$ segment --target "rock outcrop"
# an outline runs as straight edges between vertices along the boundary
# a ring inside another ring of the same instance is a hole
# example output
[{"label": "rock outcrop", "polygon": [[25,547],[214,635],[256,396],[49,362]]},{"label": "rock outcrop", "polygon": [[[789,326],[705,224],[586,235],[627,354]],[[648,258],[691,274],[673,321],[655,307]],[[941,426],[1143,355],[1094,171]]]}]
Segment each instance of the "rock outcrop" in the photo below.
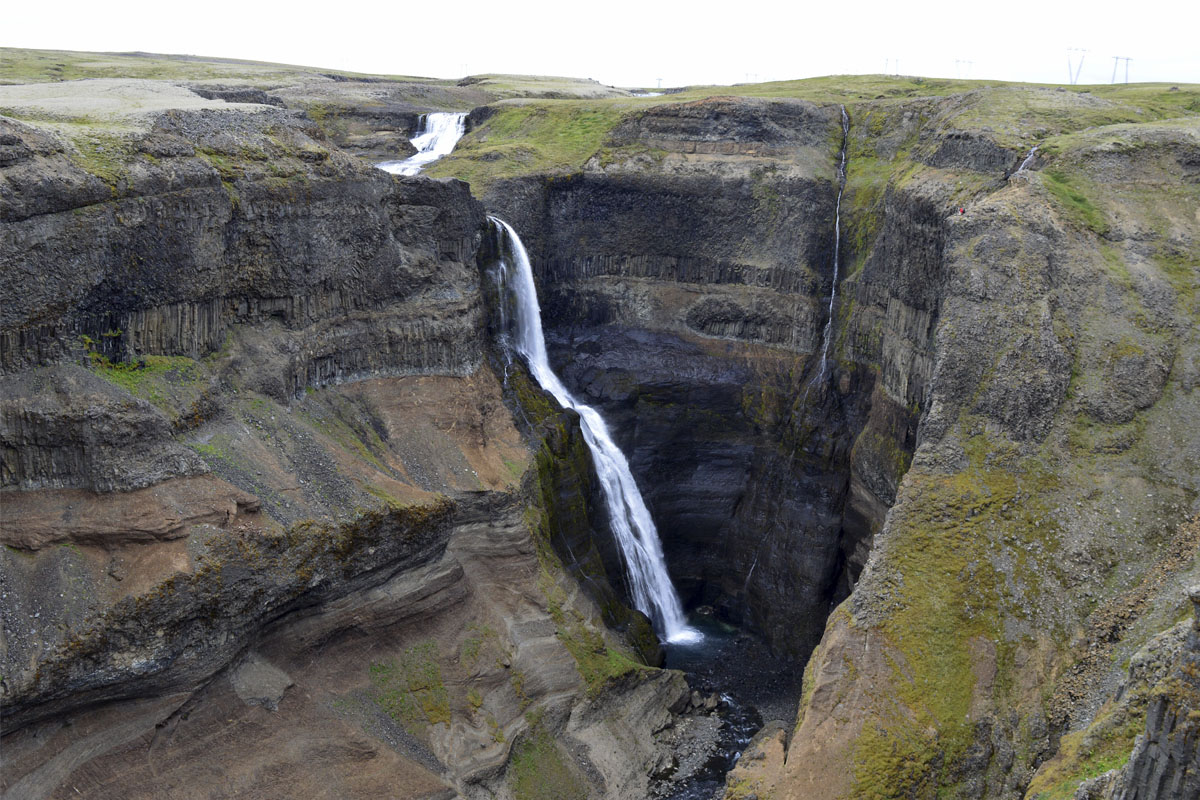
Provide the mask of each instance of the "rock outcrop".
[{"label": "rock outcrop", "polygon": [[5,798],[281,796],[378,797],[404,786],[409,797],[510,796],[565,781],[590,797],[638,797],[672,759],[671,745],[655,736],[689,709],[683,676],[644,665],[662,659],[645,619],[625,608],[603,577],[564,566],[555,548],[594,540],[587,503],[592,481],[576,427],[551,408],[530,424],[490,368],[480,260],[486,257],[482,209],[461,182],[392,178],[332,147],[310,120],[284,110],[170,110],[133,120],[116,134],[1,118],[5,148],[0,206],[3,479],[0,570],[4,774],[0,782]]},{"label": "rock outcrop", "polygon": [[[599,152],[571,173],[490,181],[483,199],[525,234],[542,284],[553,361],[566,380],[613,419],[662,529],[669,562],[683,593],[763,632],[777,647],[809,660],[799,726],[788,741],[786,762],[762,770],[764,795],[782,797],[919,796],[947,790],[985,798],[1018,796],[1071,733],[1086,727],[1122,679],[1118,664],[1171,624],[1179,608],[1179,587],[1195,574],[1196,431],[1178,422],[1196,413],[1197,128],[1188,99],[1148,116],[1140,98],[1004,86],[949,95],[914,86],[847,101],[852,127],[829,383],[813,386],[814,360],[829,294],[837,105],[721,98],[630,111],[613,124]],[[458,158],[476,175],[493,146],[485,114]],[[1034,142],[1042,145],[1030,167],[1015,174]],[[770,222],[790,214],[782,234]]]},{"label": "rock outcrop", "polygon": [[[529,797],[552,785],[560,796],[641,797],[672,770],[671,727],[694,703],[678,675],[649,668],[663,657],[643,618],[622,603],[621,563],[590,500],[593,479],[575,428],[513,365],[489,362],[484,205],[516,226],[534,258],[552,361],[566,382],[609,417],[659,524],[672,574],[688,602],[748,628],[806,667],[797,724],[764,730],[727,786],[728,797],[1177,797],[1195,793],[1195,635],[1182,589],[1198,578],[1199,341],[1200,137],[1194,88],[1118,87],[1078,91],[847,78],[845,87],[796,84],[797,98],[669,96],[649,103],[503,104],[476,111],[457,161],[484,178],[477,203],[462,182],[389,178],[330,144],[353,142],[319,106],[273,91],[307,118],[236,93],[243,107],[161,110],[104,132],[81,122],[0,119],[0,334],[3,462],[4,792],[14,797],[211,795],[212,781],[243,795],[379,796],[401,781],[411,797]],[[837,282],[832,260],[842,102],[851,119]],[[828,370],[817,368],[833,293]]]}]

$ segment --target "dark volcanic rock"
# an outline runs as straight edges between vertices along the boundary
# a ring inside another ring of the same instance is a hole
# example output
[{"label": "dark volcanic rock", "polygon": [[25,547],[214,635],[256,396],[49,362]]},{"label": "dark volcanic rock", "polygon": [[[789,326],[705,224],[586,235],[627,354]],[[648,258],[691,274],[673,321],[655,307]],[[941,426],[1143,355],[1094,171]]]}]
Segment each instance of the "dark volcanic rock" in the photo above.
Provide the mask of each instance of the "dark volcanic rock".
[{"label": "dark volcanic rock", "polygon": [[[394,178],[313,140],[313,130],[284,112],[169,113],[141,140],[109,142],[111,164],[101,169],[66,144],[17,123],[4,123],[36,156],[2,169],[6,190],[0,203],[0,257],[5,279],[0,294],[0,368],[10,373],[33,366],[90,359],[132,365],[150,356],[204,357],[230,347],[235,326],[244,326],[227,368],[240,384],[283,401],[313,387],[369,376],[436,373],[465,375],[481,364],[483,320],[475,258],[483,214],[461,182]],[[160,469],[121,478],[98,465],[101,449],[76,457],[66,453],[82,439],[54,432],[70,414],[51,413],[42,429],[14,385],[13,401],[4,406],[5,485],[125,488],[147,485],[162,477]],[[131,411],[110,397],[99,416],[132,421]],[[189,458],[176,459],[176,474],[189,474]],[[116,469],[127,473],[142,455]]]}]

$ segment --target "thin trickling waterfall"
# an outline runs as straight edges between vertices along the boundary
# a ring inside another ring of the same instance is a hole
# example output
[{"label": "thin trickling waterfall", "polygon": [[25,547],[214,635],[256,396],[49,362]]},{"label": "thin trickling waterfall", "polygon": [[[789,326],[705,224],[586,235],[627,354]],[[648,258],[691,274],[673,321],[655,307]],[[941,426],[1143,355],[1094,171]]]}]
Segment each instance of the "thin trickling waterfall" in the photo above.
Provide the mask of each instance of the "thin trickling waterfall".
[{"label": "thin trickling waterfall", "polygon": [[1032,162],[1039,147],[1035,145],[1031,149],[1026,157],[1015,172],[1014,174],[1024,171],[1028,165]]},{"label": "thin trickling waterfall", "polygon": [[389,161],[376,164],[379,168],[394,174],[405,175],[416,175],[423,168],[434,161],[450,153],[465,131],[465,121],[467,114],[462,112],[434,112],[422,116],[418,134],[410,141],[419,151],[409,158],[399,161]]},{"label": "thin trickling waterfall", "polygon": [[832,287],[827,320],[823,333],[822,351],[818,379],[818,384],[824,381],[827,364],[827,355],[831,336],[835,301],[838,282],[840,251],[840,206],[846,182],[846,154],[848,138],[849,120],[844,105],[841,108],[843,135],[838,171],[839,187],[835,210],[835,246],[834,250]]},{"label": "thin trickling waterfall", "polygon": [[[511,298],[514,306],[511,322],[514,348],[526,361],[536,381],[564,407],[573,409],[579,414],[583,433],[601,483],[614,534],[626,564],[635,607],[649,617],[660,636],[671,642],[696,641],[701,635],[687,625],[680,602],[667,572],[661,544],[657,531],[623,454],[611,438],[606,424],[597,411],[575,399],[552,370],[548,361],[532,269],[525,248],[513,228],[496,217],[488,217],[499,232],[501,255],[498,268],[502,310]],[[506,312],[502,311],[502,325],[508,322]]]}]

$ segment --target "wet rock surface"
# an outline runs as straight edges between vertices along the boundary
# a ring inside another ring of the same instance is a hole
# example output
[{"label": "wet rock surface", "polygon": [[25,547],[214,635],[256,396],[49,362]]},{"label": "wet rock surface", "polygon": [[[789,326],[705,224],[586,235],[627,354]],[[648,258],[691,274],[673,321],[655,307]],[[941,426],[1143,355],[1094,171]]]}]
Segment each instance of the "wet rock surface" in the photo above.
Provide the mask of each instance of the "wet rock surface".
[{"label": "wet rock surface", "polygon": [[721,623],[708,614],[690,620],[706,637],[697,644],[667,646],[667,667],[684,670],[693,689],[688,702],[688,715],[671,731],[679,763],[669,779],[651,787],[651,796],[681,800],[705,800],[722,796],[728,775],[750,749],[752,741],[771,731],[791,728],[800,694],[800,670],[790,661],[772,655],[765,642],[757,637]]}]

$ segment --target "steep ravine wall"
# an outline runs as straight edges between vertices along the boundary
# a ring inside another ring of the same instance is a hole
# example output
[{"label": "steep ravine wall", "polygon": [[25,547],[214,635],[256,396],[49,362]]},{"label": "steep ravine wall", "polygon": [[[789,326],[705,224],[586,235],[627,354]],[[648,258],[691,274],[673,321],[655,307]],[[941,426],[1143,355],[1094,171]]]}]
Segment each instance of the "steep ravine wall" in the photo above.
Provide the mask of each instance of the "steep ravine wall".
[{"label": "steep ravine wall", "polygon": [[[161,355],[205,356],[220,349],[232,322],[259,326],[274,322],[293,332],[296,357],[268,388],[281,398],[304,387],[370,371],[468,371],[481,356],[467,347],[480,314],[470,297],[425,296],[442,282],[437,270],[454,262],[462,285],[472,284],[469,264],[482,222],[462,184],[393,180],[319,141],[316,128],[282,112],[248,113],[208,111],[164,114],[144,135],[115,136],[98,144],[69,144],[14,121],[4,121],[10,154],[5,163],[3,259],[16,270],[4,296],[3,364],[7,371],[81,352],[80,337],[88,337],[97,353],[116,358]],[[408,302],[410,319],[395,317]]]},{"label": "steep ravine wall", "polygon": [[935,300],[909,296],[939,258],[937,228],[919,214],[889,213],[890,234],[913,252],[897,269],[881,255],[837,306],[855,328],[840,327],[842,366],[825,386],[814,385],[811,358],[820,348],[831,278],[835,174],[831,160],[841,136],[839,109],[792,102],[746,103],[718,100],[656,109],[617,128],[613,141],[666,150],[659,162],[592,164],[579,176],[501,183],[484,198],[527,237],[540,286],[552,360],[570,386],[583,393],[611,419],[658,522],[674,579],[689,605],[712,605],[722,617],[761,630],[778,650],[803,658],[815,646],[832,604],[846,595],[865,561],[871,535],[880,527],[914,443],[915,419],[928,373]]},{"label": "steep ravine wall", "polygon": [[[0,323],[0,362],[5,373],[3,486],[137,489],[171,473],[196,474],[195,458],[184,452],[134,455],[130,462],[104,455],[111,439],[140,434],[103,431],[131,424],[137,412],[108,397],[86,413],[71,395],[112,396],[112,390],[61,383],[52,394],[27,370],[54,363],[132,364],[134,373],[155,357],[212,358],[225,353],[234,384],[284,402],[309,388],[365,377],[430,373],[466,375],[481,364],[482,309],[473,258],[483,219],[463,184],[391,179],[310,137],[318,132],[290,115],[272,111],[253,114],[233,112],[175,112],[162,117],[142,135],[75,144],[17,122],[4,121],[10,156],[5,163],[0,258],[7,268]],[[203,395],[191,416],[203,419]],[[107,420],[102,426],[87,421],[98,413]]]},{"label": "steep ravine wall", "polygon": [[645,796],[651,775],[671,773],[673,740],[656,736],[690,706],[682,676],[643,665],[660,657],[644,620],[622,606],[601,572],[582,570],[557,554],[593,540],[578,429],[550,409],[518,432],[513,402],[490,366],[479,263],[484,217],[462,183],[398,179],[373,171],[323,143],[303,120],[273,112],[170,113],[109,146],[101,162],[46,128],[4,120],[2,255],[4,510],[0,526],[4,797],[386,796],[402,785],[407,797],[512,797],[562,784],[591,797]]},{"label": "steep ravine wall", "polygon": [[[1177,797],[1181,772],[1167,767],[1167,751],[1133,745],[1144,730],[1151,739],[1171,724],[1159,708],[1121,700],[1126,660],[1187,612],[1183,587],[1197,578],[1197,443],[1194,426],[1178,426],[1196,407],[1196,239],[1194,162],[1200,142],[1195,124],[1099,130],[1060,146],[1050,168],[992,184],[965,203],[954,195],[967,177],[935,167],[907,168],[882,195],[883,219],[868,220],[879,233],[860,270],[849,275],[846,295],[859,297],[872,269],[911,265],[914,279],[876,312],[885,326],[931,332],[934,345],[926,351],[886,348],[879,382],[901,403],[923,395],[915,452],[854,593],[835,611],[806,670],[800,722],[768,769],[744,769],[730,777],[729,792],[781,798],[910,797],[950,792],[963,797],[1072,797],[1088,778],[1113,772],[1087,791],[1148,784],[1149,773],[1173,775],[1144,796]],[[879,321],[856,320],[857,307],[847,319],[844,345],[875,334]],[[898,238],[889,217],[898,211],[910,235]],[[1175,692],[1167,678],[1154,691]]]},{"label": "steep ravine wall", "polygon": [[[1160,739],[1179,716],[1143,708],[1086,747],[1071,749],[1123,680],[1122,661],[1185,613],[1182,587],[1196,576],[1197,443],[1190,420],[1196,403],[1197,128],[1192,117],[1128,126],[1103,124],[1131,112],[1105,100],[1028,89],[853,105],[844,271],[834,325],[836,366],[826,388],[807,385],[829,266],[804,261],[822,248],[815,221],[802,212],[789,220],[790,252],[775,251],[768,220],[806,208],[820,214],[833,201],[829,152],[774,164],[779,152],[741,142],[725,99],[654,108],[656,140],[640,132],[631,155],[605,150],[576,175],[497,182],[484,200],[528,236],[543,292],[553,361],[568,382],[612,417],[660,523],[674,576],[687,598],[757,627],[779,648],[803,656],[821,638],[807,668],[800,725],[779,741],[766,773],[732,775],[729,797],[920,797],[948,791],[974,797],[1069,797],[1084,778],[1128,759],[1143,723]],[[1035,123],[1016,118],[999,134],[979,111],[1016,100]],[[1049,137],[1032,170],[1010,176],[1025,152],[1018,135]],[[769,101],[747,101],[738,121],[770,119]],[[1057,772],[1046,761],[1057,752],[1068,764]],[[1049,123],[1047,102],[1065,115]]]}]

